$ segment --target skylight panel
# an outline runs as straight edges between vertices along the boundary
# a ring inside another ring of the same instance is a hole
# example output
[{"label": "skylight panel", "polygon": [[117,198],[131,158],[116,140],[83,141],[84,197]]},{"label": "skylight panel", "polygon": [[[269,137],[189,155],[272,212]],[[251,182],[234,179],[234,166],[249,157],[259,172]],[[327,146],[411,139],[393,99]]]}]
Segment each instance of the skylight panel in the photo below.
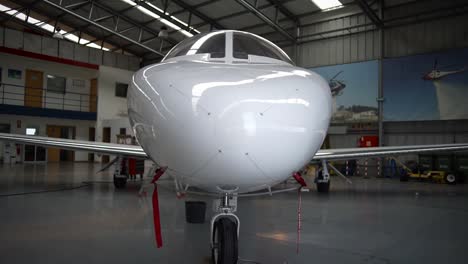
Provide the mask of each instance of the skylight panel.
[{"label": "skylight panel", "polygon": [[333,9],[340,7],[342,7],[342,3],[338,0],[311,0],[314,4],[322,10]]}]

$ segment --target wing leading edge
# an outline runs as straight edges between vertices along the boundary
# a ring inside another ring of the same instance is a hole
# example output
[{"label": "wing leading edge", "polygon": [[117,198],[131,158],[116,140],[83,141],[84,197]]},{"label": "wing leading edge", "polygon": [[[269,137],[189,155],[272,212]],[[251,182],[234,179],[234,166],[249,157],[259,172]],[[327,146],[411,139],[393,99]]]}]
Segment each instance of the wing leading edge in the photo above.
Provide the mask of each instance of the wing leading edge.
[{"label": "wing leading edge", "polygon": [[146,154],[140,146],[129,145],[109,143],[98,142],[78,140],[57,138],[48,137],[32,136],[14,134],[0,133],[0,141],[10,141],[18,143],[48,147],[52,147],[69,150],[90,152],[113,155],[120,155],[138,158],[147,158]]},{"label": "wing leading edge", "polygon": [[[0,141],[10,141],[24,144],[37,145],[45,147],[53,147],[70,150],[91,152],[105,154],[129,156],[139,158],[148,158],[146,154],[140,146],[87,141],[47,137],[31,136],[15,134],[0,133]],[[418,145],[406,146],[374,147],[366,148],[325,149],[317,152],[313,159],[316,160],[334,160],[357,159],[359,158],[398,155],[427,152],[448,152],[468,150],[468,143],[461,143],[459,144]]]},{"label": "wing leading edge", "polygon": [[462,143],[458,144],[449,144],[427,145],[394,146],[382,147],[356,148],[334,149],[327,149],[319,150],[316,154],[313,159],[316,160],[338,160],[355,159],[369,157],[387,156],[396,155],[400,155],[416,153],[431,152],[448,152],[461,151],[468,150],[468,143]]}]

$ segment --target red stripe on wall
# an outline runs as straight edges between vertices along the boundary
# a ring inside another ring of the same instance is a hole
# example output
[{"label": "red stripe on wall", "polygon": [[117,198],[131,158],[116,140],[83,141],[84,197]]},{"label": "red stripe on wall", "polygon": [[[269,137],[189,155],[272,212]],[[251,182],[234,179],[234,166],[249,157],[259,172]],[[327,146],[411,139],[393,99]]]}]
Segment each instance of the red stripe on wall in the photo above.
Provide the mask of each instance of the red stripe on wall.
[{"label": "red stripe on wall", "polygon": [[2,52],[17,55],[36,59],[48,61],[65,64],[74,66],[81,67],[98,70],[99,69],[99,65],[82,62],[77,61],[73,60],[56,57],[42,54],[32,52],[21,50],[5,47],[0,47],[0,52]]}]

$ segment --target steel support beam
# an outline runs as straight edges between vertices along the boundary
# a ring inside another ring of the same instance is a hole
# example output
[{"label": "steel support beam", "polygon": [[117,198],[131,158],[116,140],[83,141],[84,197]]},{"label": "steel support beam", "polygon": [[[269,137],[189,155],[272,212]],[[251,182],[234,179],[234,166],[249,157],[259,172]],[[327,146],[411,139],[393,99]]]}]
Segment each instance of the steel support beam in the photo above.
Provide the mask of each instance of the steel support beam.
[{"label": "steel support beam", "polygon": [[268,0],[268,2],[276,7],[282,14],[293,22],[297,25],[299,25],[300,22],[297,16],[295,15],[283,5],[281,1],[277,0]]},{"label": "steel support beam", "polygon": [[52,7],[53,7],[59,10],[83,21],[89,23],[87,24],[92,25],[120,38],[127,41],[132,43],[138,46],[161,56],[164,56],[164,54],[136,40],[117,32],[114,30],[106,27],[102,25],[72,11],[66,8],[65,7],[48,0],[43,0],[43,3],[45,3]]},{"label": "steel support beam", "polygon": [[[111,15],[106,16],[92,20],[91,11],[90,12],[89,19],[95,22],[99,22],[106,19],[114,18],[116,19],[115,24],[114,31],[122,34],[122,33],[126,32],[131,29],[136,29],[137,27],[139,31],[143,30],[148,33],[152,34],[154,37],[158,37],[159,31],[153,29],[147,26],[147,23],[143,23],[143,24],[136,22],[132,19],[121,14],[128,10],[125,10],[118,12],[107,6],[98,2],[93,0],[89,3],[98,8],[103,10]],[[120,20],[122,20],[132,25],[132,27],[122,30],[118,30],[118,24]],[[172,39],[168,38],[163,40],[171,45],[177,44],[177,42]],[[113,35],[107,35],[101,38],[97,38],[92,41],[98,41],[109,37]],[[78,31],[90,25],[89,23],[79,28]],[[129,8],[135,8],[133,6]],[[125,45],[128,46],[130,45]]]},{"label": "steel support beam", "polygon": [[[199,3],[200,4],[192,5],[191,8],[193,9],[197,9],[204,6],[209,5],[213,3],[221,1],[222,0],[207,0],[207,1]],[[182,13],[186,12],[186,9],[182,8],[181,10],[178,10],[171,13],[171,15],[175,16]]]},{"label": "steel support beam", "polygon": [[[250,11],[248,10],[243,10],[238,12],[237,12],[226,15],[219,17],[215,18],[214,20],[218,22],[221,20],[223,20],[236,17],[250,13]],[[261,5],[258,6],[257,9],[260,10],[268,8],[273,6],[272,4],[268,3],[267,4]],[[201,23],[196,24],[192,27],[197,28],[207,25],[207,23],[203,22]],[[291,2],[295,0],[293,0],[283,0],[282,3]],[[262,24],[258,26],[263,26],[264,24],[263,22]]]},{"label": "steel support beam", "polygon": [[359,6],[362,10],[375,25],[379,28],[383,27],[384,25],[381,19],[373,10],[370,6],[366,1],[367,0],[355,0],[355,1]]},{"label": "steel support beam", "polygon": [[[19,24],[32,30],[38,32],[42,33],[42,34],[47,36],[52,34],[51,32],[46,30],[39,26],[37,25],[40,24],[50,24],[53,20],[57,21],[60,17],[62,17],[64,13],[61,14],[57,16],[53,19],[49,18],[46,19],[33,24],[27,22],[16,18],[15,15],[16,17],[17,12],[10,15],[5,12],[0,12],[0,16],[8,18],[15,23]],[[29,17],[33,7],[33,5],[29,5],[25,6],[22,6],[18,8],[13,9],[16,10],[23,10],[20,12],[26,13],[28,17]],[[73,5],[70,9],[75,9],[80,8],[78,7],[82,5]],[[76,32],[79,31],[75,29],[74,28],[67,25],[65,25],[69,28],[73,28],[72,32]],[[77,43],[76,44],[84,46],[85,46],[90,43]],[[114,43],[108,42],[113,46],[119,46]],[[64,36],[71,33],[67,32]]]},{"label": "steel support beam", "polygon": [[172,2],[173,2],[189,12],[190,13],[198,17],[204,21],[205,22],[211,25],[212,28],[221,29],[222,29],[226,28],[213,19],[204,14],[191,6],[182,0],[172,0]]},{"label": "steel support beam", "polygon": [[294,43],[296,43],[296,38],[294,37],[285,30],[279,25],[273,21],[254,6],[245,0],[235,0],[245,8],[254,14],[259,18],[272,27],[282,35]]}]

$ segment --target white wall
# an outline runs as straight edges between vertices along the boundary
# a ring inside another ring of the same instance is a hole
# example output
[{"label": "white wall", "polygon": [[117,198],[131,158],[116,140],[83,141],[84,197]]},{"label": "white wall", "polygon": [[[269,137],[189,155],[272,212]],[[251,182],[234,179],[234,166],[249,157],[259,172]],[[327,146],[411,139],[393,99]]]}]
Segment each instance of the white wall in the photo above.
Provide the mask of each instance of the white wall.
[{"label": "white wall", "polygon": [[[96,141],[102,141],[102,133],[103,127],[111,127],[111,142],[116,143],[116,136],[119,132],[119,128],[127,128],[127,134],[131,134],[130,124],[128,120],[127,105],[127,99],[125,98],[115,96],[115,86],[117,82],[122,83],[130,84],[134,72],[100,65],[98,81],[98,98],[96,136]],[[100,159],[99,158],[96,154],[96,159]]]},{"label": "white wall", "polygon": [[[11,100],[5,99],[4,104],[24,105],[24,91],[25,81],[26,69],[35,70],[44,72],[42,88],[47,88],[47,75],[53,75],[65,77],[67,81],[65,97],[67,106],[63,106],[62,94],[47,92],[43,92],[43,108],[49,108],[71,110],[80,111],[79,101],[67,101],[67,99],[80,99],[80,95],[71,93],[80,93],[89,94],[90,90],[90,80],[98,76],[98,70],[52,62],[4,53],[0,53],[0,68],[2,68],[2,82],[4,83],[22,86],[18,87],[3,85],[3,89],[7,92],[19,93],[19,95],[15,95],[9,94],[4,96],[7,98],[14,98],[18,100]],[[8,78],[8,68],[22,71],[21,79]],[[89,95],[82,95],[82,100],[81,111],[89,111]],[[83,88],[79,88],[72,85],[73,79],[82,80],[86,83]],[[3,103],[1,89],[0,87],[0,103]],[[50,98],[44,99],[47,97],[58,97],[59,99]],[[76,104],[76,106],[69,106],[72,104]]]},{"label": "white wall", "polygon": [[[62,76],[67,78],[67,91],[82,92],[89,93],[90,80],[94,78],[98,78],[98,90],[97,121],[87,121],[63,119],[9,115],[0,115],[0,123],[9,123],[12,129],[11,133],[25,134],[26,126],[39,127],[39,135],[46,136],[46,129],[47,125],[54,125],[71,126],[76,127],[76,139],[84,140],[88,140],[89,127],[96,127],[96,141],[102,141],[102,127],[111,127],[111,142],[116,142],[116,134],[118,134],[120,128],[127,128],[127,134],[131,134],[127,111],[127,99],[115,96],[115,85],[117,82],[130,84],[131,79],[134,72],[100,65],[99,70],[90,69],[40,60],[4,53],[0,53],[0,68],[2,68],[2,82],[9,83],[25,86],[25,69],[44,71],[44,87],[46,87],[47,78],[47,74]],[[22,71],[22,78],[19,80],[8,78],[7,72],[9,68]],[[71,85],[73,79],[81,79],[86,81],[85,89],[77,89]],[[75,157],[75,161],[87,161],[87,153],[76,152]],[[61,109],[61,106],[47,105],[44,99],[44,106]],[[21,120],[22,127],[17,129],[17,120]],[[0,142],[0,155],[3,155],[3,144]],[[65,97],[72,97],[77,95],[66,94]],[[24,95],[19,95],[18,98],[24,100]],[[99,160],[98,154],[94,156]],[[24,106],[24,101],[19,104]],[[79,110],[67,108],[64,109],[75,110]],[[87,105],[83,106],[87,109]],[[1,96],[0,103],[2,103]]]},{"label": "white wall", "polygon": [[[89,132],[89,127],[95,127],[95,121],[81,120],[61,119],[57,118],[37,117],[28,116],[12,115],[4,115],[0,114],[0,123],[5,124],[10,124],[11,133],[21,134],[25,135],[27,127],[34,127],[39,129],[38,134],[40,136],[47,136],[47,125],[55,125],[75,127],[76,131],[75,139],[80,140],[88,140]],[[75,161],[88,161],[88,156],[86,152],[80,152],[76,151],[75,154]],[[0,142],[0,157],[3,158],[3,142]],[[17,126],[19,120],[21,124],[21,128]]]}]

